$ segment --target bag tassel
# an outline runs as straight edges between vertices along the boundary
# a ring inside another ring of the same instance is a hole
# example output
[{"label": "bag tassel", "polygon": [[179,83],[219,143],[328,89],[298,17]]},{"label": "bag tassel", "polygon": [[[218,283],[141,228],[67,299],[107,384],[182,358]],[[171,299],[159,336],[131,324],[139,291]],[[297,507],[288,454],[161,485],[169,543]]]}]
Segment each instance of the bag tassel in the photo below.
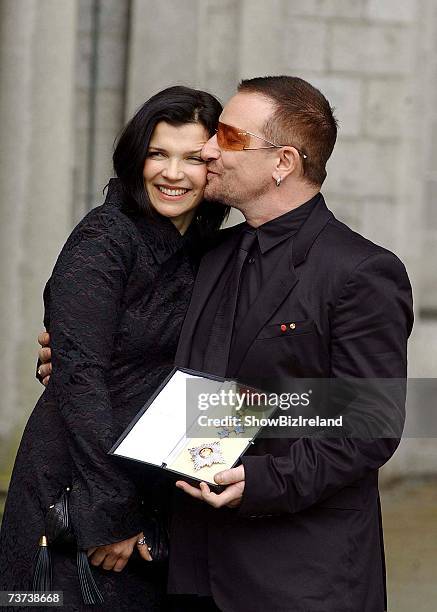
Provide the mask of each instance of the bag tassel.
[{"label": "bag tassel", "polygon": [[50,552],[49,552],[47,539],[45,535],[40,538],[39,545],[39,549],[36,558],[36,564],[33,577],[32,590],[35,591],[52,591],[52,570]]},{"label": "bag tassel", "polygon": [[85,551],[77,550],[77,565],[79,581],[83,600],[86,605],[93,605],[99,603],[103,603],[104,599],[99,590],[92,574],[87,555]]}]

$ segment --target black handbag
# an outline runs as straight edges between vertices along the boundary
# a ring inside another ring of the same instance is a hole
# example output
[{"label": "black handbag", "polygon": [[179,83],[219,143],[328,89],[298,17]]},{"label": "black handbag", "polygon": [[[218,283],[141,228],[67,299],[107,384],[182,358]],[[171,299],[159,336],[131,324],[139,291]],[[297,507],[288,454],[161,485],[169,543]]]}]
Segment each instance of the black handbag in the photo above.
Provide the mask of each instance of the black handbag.
[{"label": "black handbag", "polygon": [[[33,580],[33,591],[52,591],[52,565],[50,555],[50,548],[69,553],[76,553],[78,576],[83,600],[86,605],[92,605],[103,603],[104,599],[97,586],[93,577],[86,552],[78,549],[69,513],[69,501],[70,487],[66,487],[62,492],[58,500],[48,508],[45,519],[45,534],[40,538]],[[169,535],[166,522],[158,511],[154,511],[150,516],[145,516],[142,530],[154,564],[160,564],[166,562],[168,558],[169,542]],[[144,563],[144,561],[135,548],[132,557]]]},{"label": "black handbag", "polygon": [[69,514],[69,500],[70,486],[62,491],[59,499],[49,507],[45,519],[45,533],[40,539],[33,580],[33,591],[52,591],[52,567],[50,555],[50,546],[65,552],[76,552],[77,567],[79,582],[83,600],[86,605],[91,605],[103,603],[104,599],[97,586],[91,571],[86,551],[78,549]]},{"label": "black handbag", "polygon": [[161,564],[167,561],[169,549],[169,532],[165,521],[157,511],[154,511],[151,515],[145,517],[142,530],[151,556],[153,564]]}]

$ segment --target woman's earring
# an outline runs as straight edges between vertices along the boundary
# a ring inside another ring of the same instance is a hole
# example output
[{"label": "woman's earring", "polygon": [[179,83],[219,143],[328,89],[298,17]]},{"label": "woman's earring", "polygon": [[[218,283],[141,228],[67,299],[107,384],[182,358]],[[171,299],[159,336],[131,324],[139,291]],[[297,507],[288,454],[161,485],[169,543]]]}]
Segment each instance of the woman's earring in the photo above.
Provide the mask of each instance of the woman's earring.
[{"label": "woman's earring", "polygon": [[277,187],[279,187],[281,183],[282,179],[280,176],[278,177],[277,177],[275,182]]}]

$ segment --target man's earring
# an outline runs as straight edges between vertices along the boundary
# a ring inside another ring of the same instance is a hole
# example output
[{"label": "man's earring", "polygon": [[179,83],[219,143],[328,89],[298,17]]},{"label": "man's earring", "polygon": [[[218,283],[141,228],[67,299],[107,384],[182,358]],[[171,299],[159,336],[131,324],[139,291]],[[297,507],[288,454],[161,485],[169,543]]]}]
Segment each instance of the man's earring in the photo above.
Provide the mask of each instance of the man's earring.
[{"label": "man's earring", "polygon": [[281,183],[282,179],[280,176],[276,178],[275,182],[277,187],[279,187]]}]

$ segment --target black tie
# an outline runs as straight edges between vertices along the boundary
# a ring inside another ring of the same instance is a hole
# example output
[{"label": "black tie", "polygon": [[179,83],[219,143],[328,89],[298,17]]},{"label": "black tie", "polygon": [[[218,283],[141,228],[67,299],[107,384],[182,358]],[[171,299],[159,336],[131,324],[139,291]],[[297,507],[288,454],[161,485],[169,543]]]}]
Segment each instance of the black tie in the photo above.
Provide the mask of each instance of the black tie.
[{"label": "black tie", "polygon": [[221,376],[225,376],[228,362],[234,322],[241,272],[249,251],[255,240],[256,236],[256,230],[244,230],[234,259],[233,266],[226,283],[212,325],[208,343],[205,354],[203,366],[204,371]]}]

